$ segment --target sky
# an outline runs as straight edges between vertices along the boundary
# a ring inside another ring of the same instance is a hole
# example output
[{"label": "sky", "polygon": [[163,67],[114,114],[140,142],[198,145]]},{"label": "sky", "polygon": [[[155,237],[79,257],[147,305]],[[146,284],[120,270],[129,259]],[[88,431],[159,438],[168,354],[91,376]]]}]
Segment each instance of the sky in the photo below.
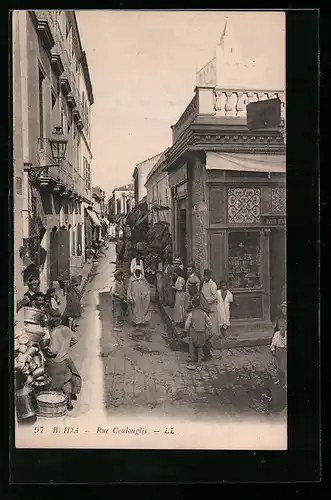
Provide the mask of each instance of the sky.
[{"label": "sky", "polygon": [[172,11],[149,11],[79,10],[76,15],[83,48],[86,52],[95,102],[91,109],[92,183],[101,187],[109,197],[114,187],[131,182],[134,168],[136,164],[161,152],[171,145],[172,137],[170,126],[176,123],[194,95],[197,71],[213,58],[216,45],[224,28],[225,18],[235,37],[235,41],[243,58],[265,60],[268,65],[272,64],[272,71],[275,81],[275,88],[285,88],[285,14],[280,12]]}]

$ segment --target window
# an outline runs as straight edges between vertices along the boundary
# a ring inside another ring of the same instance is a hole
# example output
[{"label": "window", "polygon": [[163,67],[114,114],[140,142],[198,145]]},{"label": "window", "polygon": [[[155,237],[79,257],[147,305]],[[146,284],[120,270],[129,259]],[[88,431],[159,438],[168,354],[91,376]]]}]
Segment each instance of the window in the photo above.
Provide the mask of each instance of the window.
[{"label": "window", "polygon": [[71,232],[72,236],[72,255],[74,256],[76,255],[76,251],[75,236],[75,231],[73,227]]},{"label": "window", "polygon": [[41,143],[41,148],[43,148],[44,128],[44,87],[44,81],[45,77],[40,68],[39,71],[39,91],[38,95],[39,113],[39,135]]},{"label": "window", "polygon": [[57,107],[56,103],[57,101],[56,96],[53,91],[51,91],[51,95],[52,113],[52,122],[53,128],[57,126],[58,126]]},{"label": "window", "polygon": [[260,276],[260,231],[248,231],[246,232],[230,232],[228,235],[228,274],[229,288],[240,289],[256,289],[261,287]]}]

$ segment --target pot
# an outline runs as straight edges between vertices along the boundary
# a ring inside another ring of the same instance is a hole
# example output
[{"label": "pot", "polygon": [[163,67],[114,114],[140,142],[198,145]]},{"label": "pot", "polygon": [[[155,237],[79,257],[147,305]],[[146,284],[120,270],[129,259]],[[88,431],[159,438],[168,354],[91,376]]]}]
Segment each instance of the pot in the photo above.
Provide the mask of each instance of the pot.
[{"label": "pot", "polygon": [[23,420],[32,417],[36,415],[38,411],[38,405],[34,389],[27,385],[26,385],[21,389],[17,390],[15,394],[16,410],[18,420]]},{"label": "pot", "polygon": [[35,324],[39,324],[43,322],[45,318],[45,313],[39,309],[32,307],[25,307],[24,310],[24,322],[26,323]]},{"label": "pot", "polygon": [[35,324],[26,323],[25,328],[26,337],[27,336],[29,337],[29,341],[36,343],[39,343],[45,335],[46,331],[42,326]]}]

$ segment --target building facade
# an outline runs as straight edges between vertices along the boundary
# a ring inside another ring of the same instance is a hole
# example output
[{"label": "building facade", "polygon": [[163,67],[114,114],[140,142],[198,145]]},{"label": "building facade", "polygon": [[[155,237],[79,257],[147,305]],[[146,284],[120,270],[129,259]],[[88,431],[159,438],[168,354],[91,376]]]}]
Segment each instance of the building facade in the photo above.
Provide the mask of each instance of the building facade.
[{"label": "building facade", "polygon": [[[171,148],[165,153],[172,200],[173,251],[175,256],[182,256],[186,264],[194,261],[201,276],[205,268],[211,269],[216,283],[225,278],[234,297],[234,306],[232,312],[232,325],[238,327],[253,324],[254,328],[270,325],[277,314],[277,307],[282,302],[286,285],[285,225],[286,221],[286,161],[283,129],[285,114],[285,82],[273,74],[268,64],[261,60],[247,61],[241,57],[235,35],[226,23],[213,59],[197,73],[197,84],[195,95],[177,122],[172,128],[173,139]],[[280,98],[282,119],[279,128],[252,131],[247,128],[247,116],[246,107],[249,102]]]},{"label": "building facade", "polygon": [[[84,262],[84,206],[91,203],[91,138],[90,109],[94,101],[91,82],[85,53],[82,47],[76,17],[74,11],[17,11],[13,12],[14,74],[14,149],[17,160],[16,169],[22,173],[21,203],[15,198],[15,220],[19,221],[22,215],[22,231],[20,240],[15,242],[16,249],[22,246],[38,270],[41,281],[41,290],[45,291],[49,283],[68,280],[72,274],[78,274]],[[55,162],[49,141],[56,127],[60,129],[67,142],[65,158],[61,163]],[[31,175],[35,167],[46,167],[37,176]]]},{"label": "building facade", "polygon": [[112,192],[112,196],[108,202],[108,211],[110,220],[114,220],[118,215],[127,214],[134,208],[134,184],[130,183],[116,188]]},{"label": "building facade", "polygon": [[160,159],[163,153],[160,153],[139,163],[136,166],[133,173],[134,185],[134,196],[136,205],[142,201],[147,195],[147,191],[145,185],[147,178],[149,173]]},{"label": "building facade", "polygon": [[147,177],[145,185],[147,193],[147,201],[148,209],[150,212],[150,223],[164,222],[169,223],[170,234],[172,229],[171,200],[171,191],[169,181],[169,175],[166,169],[167,164],[165,152],[149,173]]},{"label": "building facade", "polygon": [[[259,323],[268,325],[275,316],[286,281],[285,264],[285,180],[286,166],[284,141],[280,130],[248,131],[246,124],[246,118],[240,115],[240,91],[226,92],[225,108],[226,116],[222,114],[224,110],[218,99],[220,92],[217,88],[197,87],[196,96],[173,129],[173,144],[166,154],[170,188],[172,193],[173,241],[174,256],[182,256],[186,263],[194,261],[201,276],[205,268],[211,268],[216,283],[225,278],[235,298],[235,305],[232,316],[235,324]],[[278,95],[283,101],[284,93],[280,91],[246,91],[247,100],[253,94],[256,99]],[[236,100],[237,106],[226,105],[229,99]]]}]

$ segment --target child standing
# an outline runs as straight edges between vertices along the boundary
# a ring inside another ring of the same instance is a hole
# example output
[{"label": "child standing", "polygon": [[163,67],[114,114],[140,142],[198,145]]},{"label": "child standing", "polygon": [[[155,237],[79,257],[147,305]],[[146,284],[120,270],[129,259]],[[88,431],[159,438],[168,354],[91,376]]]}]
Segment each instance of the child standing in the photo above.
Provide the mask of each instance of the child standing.
[{"label": "child standing", "polygon": [[66,298],[66,306],[65,310],[63,314],[63,318],[64,324],[70,328],[74,331],[77,326],[77,320],[81,315],[81,294],[79,290],[79,286],[81,281],[81,276],[73,276],[70,281],[68,292]]},{"label": "child standing", "polygon": [[121,326],[123,323],[123,317],[125,316],[127,308],[126,292],[124,283],[123,278],[123,273],[120,271],[116,271],[114,275],[115,281],[112,290],[112,298],[113,310],[114,326],[117,327]]},{"label": "child standing", "polygon": [[192,300],[192,309],[187,318],[185,324],[184,331],[189,334],[189,342],[190,362],[196,364],[187,364],[187,369],[194,370],[196,369],[201,370],[200,364],[202,360],[204,347],[212,334],[212,324],[210,319],[207,314],[203,311],[199,297],[195,296]]},{"label": "child standing", "polygon": [[224,338],[226,336],[226,332],[230,324],[230,307],[233,302],[233,297],[232,293],[228,290],[227,283],[224,279],[220,283],[220,288],[217,292],[217,308],[219,324],[221,333]]},{"label": "child standing", "polygon": [[278,330],[274,333],[271,344],[270,348],[273,359],[274,365],[276,369],[278,374],[278,378],[281,383],[285,384],[286,370],[286,358],[287,354],[286,343],[286,333],[287,327],[285,318],[280,318],[278,321]]}]

